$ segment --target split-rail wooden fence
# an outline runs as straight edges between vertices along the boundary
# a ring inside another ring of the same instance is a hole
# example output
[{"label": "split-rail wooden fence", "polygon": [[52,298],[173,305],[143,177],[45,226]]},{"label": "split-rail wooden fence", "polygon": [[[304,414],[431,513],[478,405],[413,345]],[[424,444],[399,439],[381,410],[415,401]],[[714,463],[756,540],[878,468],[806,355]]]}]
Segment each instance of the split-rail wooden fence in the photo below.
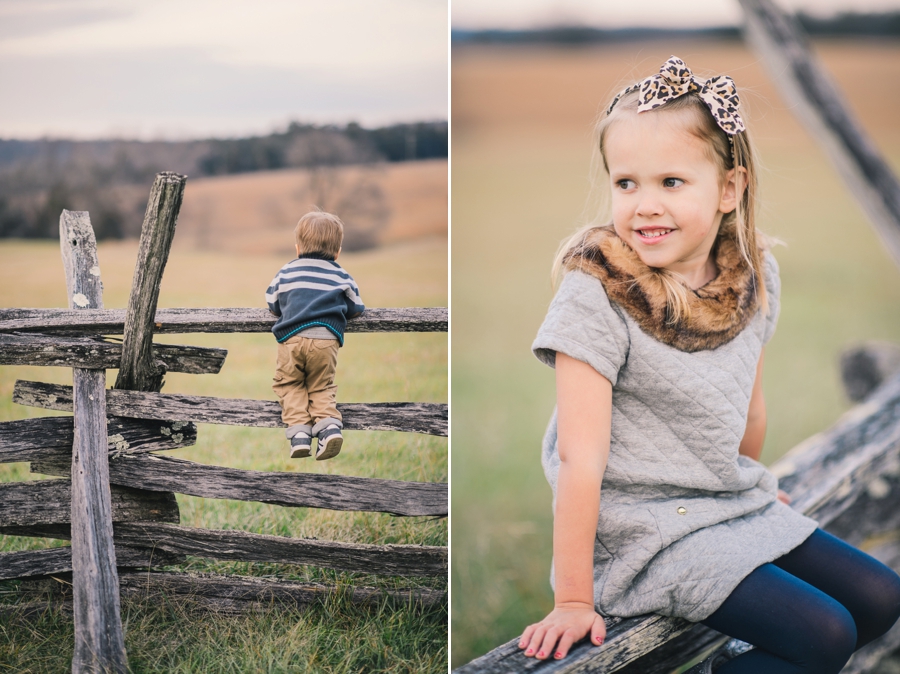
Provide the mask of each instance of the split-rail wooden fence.
[{"label": "split-rail wooden fence", "polygon": [[[304,605],[334,595],[335,589],[321,584],[155,572],[134,572],[182,562],[187,555],[214,559],[314,565],[345,571],[401,576],[447,577],[447,547],[414,545],[369,545],[183,527],[174,493],[211,498],[266,502],[282,506],[382,512],[400,516],[446,517],[448,510],[447,485],[345,476],[239,470],[171,458],[156,452],[195,445],[198,423],[283,427],[277,402],[160,393],[165,372],[218,373],[227,354],[223,349],[153,344],[153,333],[270,332],[274,319],[266,309],[157,309],[158,293],[184,191],[185,176],[161,172],[154,183],[146,212],[128,310],[104,310],[96,244],[88,213],[63,211],[60,220],[60,240],[69,300],[69,309],[0,309],[0,364],[72,367],[73,387],[28,381],[16,381],[12,399],[22,405],[70,412],[74,414],[0,423],[0,462],[30,462],[32,472],[68,478],[0,484],[0,534],[71,539],[71,546],[0,554],[0,579],[42,579],[70,572],[75,630],[74,672],[126,672],[127,665],[120,611],[120,594],[156,592],[189,596],[201,605],[229,611],[257,608],[276,602]],[[345,429],[402,431],[447,436],[448,412],[446,403],[339,403]],[[447,332],[446,308],[371,309],[348,323],[347,332]],[[382,590],[360,587],[340,591],[354,601],[391,599],[432,605],[446,602],[444,589]],[[107,391],[105,369],[119,369],[115,387]],[[47,602],[33,602],[32,611],[46,608]],[[108,335],[123,335],[122,341],[111,341]]]},{"label": "split-rail wooden fence", "polygon": [[[900,348],[889,345],[872,344],[848,349],[841,361],[845,389],[852,400],[861,401],[830,429],[806,440],[771,467],[795,508],[817,520],[822,528],[861,548],[900,572]],[[779,9],[773,0],[739,0],[744,12],[746,37],[760,56],[790,107],[830,158],[896,264],[900,267],[900,182],[852,114],[823,68],[819,65],[799,24]],[[670,674],[706,654],[710,654],[686,674],[707,674],[750,647],[745,643],[729,639],[705,626],[656,615],[627,619],[607,618],[607,638],[600,649],[581,641],[565,659],[540,661],[522,656],[515,639],[455,670],[455,674],[494,674],[519,672],[562,673],[586,672],[630,674]],[[842,674],[867,674],[882,660],[900,649],[900,624],[855,654]]]}]

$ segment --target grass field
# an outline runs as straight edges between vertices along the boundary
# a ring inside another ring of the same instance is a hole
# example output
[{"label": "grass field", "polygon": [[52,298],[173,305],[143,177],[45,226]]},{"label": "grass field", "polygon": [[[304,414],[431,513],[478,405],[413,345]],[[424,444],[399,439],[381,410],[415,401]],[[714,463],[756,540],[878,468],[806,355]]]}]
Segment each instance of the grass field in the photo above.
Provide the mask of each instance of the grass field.
[{"label": "grass field", "polygon": [[[451,663],[456,666],[514,637],[553,606],[548,580],[551,552],[551,495],[540,468],[540,442],[554,403],[553,373],[531,356],[530,345],[552,296],[548,271],[557,246],[581,221],[589,191],[590,131],[594,117],[621,85],[654,72],[673,53],[698,72],[726,73],[736,79],[763,162],[761,228],[788,244],[775,250],[783,275],[782,313],[777,333],[767,349],[764,385],[770,425],[762,460],[772,462],[799,441],[829,426],[848,405],[840,388],[837,359],[841,349],[854,340],[881,339],[900,342],[900,274],[884,252],[862,214],[819,149],[786,109],[754,55],[739,43],[695,42],[624,43],[590,48],[465,47],[453,50],[452,283],[452,466]],[[896,168],[900,168],[899,89],[876,85],[900,77],[900,47],[895,42],[819,42],[817,49],[870,135]]]},{"label": "grass field", "polygon": [[[126,602],[123,608],[130,664],[134,672],[443,672],[447,666],[447,610],[380,606],[363,609],[339,600],[307,612],[279,610],[249,617],[198,616],[179,605]],[[199,444],[170,454],[202,463],[267,471],[296,471],[433,482],[447,482],[447,439],[416,434],[348,431],[343,452],[332,461],[289,460],[287,443],[281,430],[199,425]],[[371,513],[350,513],[178,496],[182,525],[351,542],[447,545],[447,521],[396,517]],[[341,353],[338,375],[339,401],[447,401],[447,334],[350,334]],[[173,251],[161,288],[159,307],[218,306],[260,306],[266,286],[285,260],[282,256],[192,251],[188,248]],[[355,277],[367,306],[447,306],[447,246],[445,237],[427,237],[362,253],[342,255],[341,261]],[[230,351],[220,375],[168,375],[164,392],[274,400],[270,387],[275,351],[271,334],[247,335],[165,335],[159,341],[225,347]],[[66,305],[62,267],[57,243],[0,242],[0,307],[57,307]],[[21,621],[9,616],[0,619],[0,672],[68,672],[73,646],[71,619],[51,612],[37,621]],[[339,585],[362,584],[388,588],[405,586],[444,587],[444,580],[379,578],[299,566],[212,562],[192,558],[180,569],[321,581]],[[107,309],[126,306],[137,247],[136,242],[101,243],[99,253]],[[71,371],[60,368],[0,367],[0,421],[45,415],[46,411],[11,404],[11,391],[16,378],[71,384]],[[63,544],[39,539],[0,537],[0,552]],[[0,481],[32,480],[27,464],[0,464]],[[15,602],[14,583],[0,583],[0,602]]]}]

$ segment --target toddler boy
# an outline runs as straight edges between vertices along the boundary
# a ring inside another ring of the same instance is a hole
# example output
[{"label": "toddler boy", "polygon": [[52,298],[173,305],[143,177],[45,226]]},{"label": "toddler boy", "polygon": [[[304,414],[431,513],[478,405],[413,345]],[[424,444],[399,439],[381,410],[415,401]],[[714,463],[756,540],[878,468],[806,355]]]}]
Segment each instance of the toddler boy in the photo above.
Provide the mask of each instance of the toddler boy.
[{"label": "toddler boy", "polygon": [[317,437],[316,460],[323,460],[337,456],[342,446],[342,418],[336,407],[336,386],[334,382],[338,348],[342,346],[347,319],[362,313],[365,309],[354,280],[336,262],[342,247],[343,224],[337,216],[317,210],[302,216],[295,229],[297,258],[282,267],[266,291],[266,300],[270,311],[278,318],[272,330],[278,343],[277,361],[273,387],[282,408],[282,420],[288,426],[285,432],[291,443],[291,459],[311,456],[312,437]]}]

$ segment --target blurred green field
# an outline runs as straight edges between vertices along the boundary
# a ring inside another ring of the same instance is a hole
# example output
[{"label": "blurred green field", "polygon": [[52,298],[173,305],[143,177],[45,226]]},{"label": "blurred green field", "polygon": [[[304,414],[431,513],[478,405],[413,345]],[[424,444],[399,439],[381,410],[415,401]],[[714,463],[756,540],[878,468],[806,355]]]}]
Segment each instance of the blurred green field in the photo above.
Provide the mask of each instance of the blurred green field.
[{"label": "blurred green field", "polygon": [[[590,131],[594,116],[621,85],[654,72],[672,53],[682,57],[695,72],[727,73],[736,80],[763,163],[761,229],[787,243],[774,251],[782,270],[783,293],[780,326],[766,352],[765,391],[770,421],[763,459],[768,464],[805,438],[829,426],[849,405],[841,390],[837,361],[840,350],[854,340],[881,339],[900,342],[900,274],[880,245],[864,217],[821,152],[782,103],[754,54],[738,43],[696,41],[617,44],[590,48],[454,47],[452,69],[453,102],[452,223],[452,465],[451,662],[455,667],[515,636],[553,607],[548,578],[551,553],[551,494],[540,467],[540,441],[554,404],[554,374],[531,355],[530,345],[552,296],[548,271],[557,246],[580,223],[589,191]],[[874,41],[817,43],[817,49],[870,135],[900,171],[900,131],[896,124],[900,90],[875,84],[900,78],[900,45]]]},{"label": "blurred green field", "polygon": [[[137,672],[353,671],[444,672],[447,666],[447,610],[413,607],[360,609],[340,600],[302,614],[289,611],[237,618],[206,616],[201,620],[177,606],[146,606],[127,601],[123,609],[131,667]],[[290,460],[282,430],[199,425],[199,444],[169,454],[202,463],[266,471],[296,471],[432,482],[447,482],[447,439],[407,433],[347,432],[343,452],[332,461]],[[447,545],[447,520],[395,517],[372,513],[350,513],[178,496],[182,525],[361,543]],[[349,334],[338,365],[338,401],[447,401],[447,334]],[[268,283],[285,260],[275,256],[205,253],[175,248],[161,286],[159,307],[260,306]],[[447,306],[447,243],[441,237],[342,256],[341,262],[356,278],[367,306]],[[275,399],[270,387],[275,355],[275,340],[268,334],[195,335],[160,335],[159,341],[228,348],[229,354],[220,375],[169,374],[163,391],[240,398]],[[67,305],[58,243],[10,241],[0,243],[0,307],[57,307]],[[73,644],[70,619],[54,612],[31,624],[0,619],[0,671],[62,672],[69,669]],[[392,579],[299,566],[215,562],[191,558],[182,570],[267,576],[351,585],[444,587],[444,579]],[[138,243],[118,242],[98,246],[106,308],[126,306]],[[16,378],[71,384],[71,370],[56,368],[0,367],[0,421],[47,415],[47,411],[11,404],[11,393]],[[65,544],[41,539],[0,537],[0,551],[32,549]],[[0,464],[0,482],[34,479],[26,464]],[[15,602],[15,584],[0,584],[0,602]],[[116,372],[107,373],[111,386]]]}]

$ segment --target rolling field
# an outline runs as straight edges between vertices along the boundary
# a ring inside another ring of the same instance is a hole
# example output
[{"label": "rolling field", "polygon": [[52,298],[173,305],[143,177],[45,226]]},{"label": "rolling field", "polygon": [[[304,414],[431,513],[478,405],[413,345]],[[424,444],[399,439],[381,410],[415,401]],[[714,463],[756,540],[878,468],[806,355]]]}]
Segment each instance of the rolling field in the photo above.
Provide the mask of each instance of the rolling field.
[{"label": "rolling field", "polygon": [[[285,238],[301,215],[317,205],[326,210],[334,209],[350,229],[361,221],[363,226],[369,225],[373,215],[348,213],[335,205],[340,198],[371,200],[371,189],[381,197],[369,205],[369,210],[383,209],[381,227],[374,235],[379,244],[389,244],[421,238],[447,235],[447,160],[424,160],[411,162],[384,163],[366,167],[349,166],[323,170],[318,178],[321,184],[317,189],[310,189],[310,171],[306,169],[287,169],[188,180],[176,243],[177,249],[192,249],[269,254],[274,253],[293,254],[290,236]],[[142,203],[146,203],[146,194],[141,193]]]},{"label": "rolling field", "polygon": [[[443,672],[447,666],[447,610],[425,610],[415,606],[358,608],[340,599],[306,612],[279,610],[241,617],[197,615],[179,604],[146,605],[135,601],[123,602],[123,616],[130,664],[134,672],[357,672]],[[433,482],[447,482],[447,439],[408,433],[347,432],[343,452],[331,461],[291,460],[282,430],[200,425],[198,444],[169,454],[201,463],[266,471],[296,471]],[[447,545],[447,521],[396,517],[372,513],[350,513],[178,496],[182,525],[351,542]],[[397,334],[349,334],[339,359],[339,401],[447,401],[447,334]],[[161,288],[159,307],[220,306],[262,306],[265,287],[287,258],[281,255],[195,250],[179,242],[181,223]],[[447,245],[444,237],[423,237],[361,253],[344,253],[340,261],[356,278],[367,306],[447,306]],[[163,392],[275,400],[270,387],[275,354],[274,339],[268,334],[242,335],[165,335],[157,341],[224,347],[230,351],[220,375],[168,374]],[[57,307],[66,305],[64,277],[57,242],[0,242],[0,307]],[[0,672],[68,672],[74,643],[70,617],[50,611],[35,621],[18,621],[12,613],[0,618]],[[350,585],[445,587],[442,579],[392,579],[299,566],[215,562],[191,558],[181,570],[262,576]],[[126,306],[138,242],[110,242],[98,246],[107,309]],[[71,370],[58,368],[0,367],[0,421],[46,415],[47,411],[13,405],[10,398],[16,378],[71,384]],[[0,537],[0,551],[31,549],[63,544],[39,539]],[[0,481],[34,480],[26,464],[0,464]],[[15,602],[15,584],[0,582],[0,603]],[[291,243],[291,221],[280,235]]]},{"label": "rolling field", "polygon": [[[760,228],[787,244],[774,249],[781,267],[783,288],[780,326],[767,350],[764,385],[770,423],[762,461],[770,463],[800,441],[830,425],[850,405],[841,392],[837,358],[842,347],[861,339],[900,340],[900,274],[880,245],[865,218],[815,143],[791,116],[753,53],[739,43],[695,41],[620,44],[580,48],[464,47],[453,49],[452,284],[453,309],[452,388],[452,665],[459,665],[514,637],[553,606],[548,580],[551,552],[551,494],[540,467],[540,442],[554,403],[554,374],[531,355],[530,346],[552,296],[548,272],[557,246],[585,217],[590,188],[591,129],[594,118],[621,86],[653,73],[672,53],[680,57],[699,75],[725,73],[735,78],[763,164]],[[900,171],[899,89],[876,85],[900,77],[900,45],[872,40],[865,42],[818,42],[816,49],[875,143]]]}]

